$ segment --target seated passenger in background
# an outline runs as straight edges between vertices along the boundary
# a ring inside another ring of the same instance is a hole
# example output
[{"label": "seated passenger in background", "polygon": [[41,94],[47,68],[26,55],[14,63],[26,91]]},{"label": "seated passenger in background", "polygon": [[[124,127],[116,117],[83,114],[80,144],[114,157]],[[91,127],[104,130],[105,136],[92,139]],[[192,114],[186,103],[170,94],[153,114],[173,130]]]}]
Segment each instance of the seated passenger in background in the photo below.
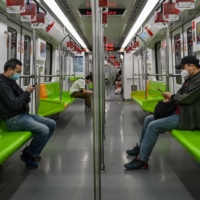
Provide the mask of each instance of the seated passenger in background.
[{"label": "seated passenger in background", "polygon": [[199,61],[196,57],[192,56],[187,56],[182,59],[180,64],[176,66],[176,69],[182,69],[181,75],[185,80],[180,90],[176,94],[172,94],[168,92],[162,94],[166,101],[174,100],[177,105],[175,110],[171,116],[161,119],[155,120],[153,115],[147,116],[144,121],[139,143],[131,150],[126,150],[127,154],[131,156],[135,156],[135,158],[129,163],[124,164],[124,168],[132,170],[139,169],[148,169],[148,161],[152,151],[156,143],[160,133],[164,133],[174,129],[191,130],[200,128],[200,85],[200,66]]},{"label": "seated passenger in background", "polygon": [[115,94],[118,94],[116,93],[120,94],[122,91],[122,86],[121,77],[118,73],[116,76],[115,82],[114,80],[115,87],[116,91],[115,89]]},{"label": "seated passenger in background", "polygon": [[22,64],[19,60],[15,59],[11,59],[6,62],[4,68],[4,73],[0,75],[0,117],[4,119],[6,127],[11,131],[31,131],[33,135],[33,138],[29,146],[28,146],[22,151],[22,155],[20,157],[23,162],[25,162],[27,168],[34,169],[38,167],[37,161],[41,160],[40,154],[43,149],[52,135],[56,127],[56,121],[35,115],[29,114],[29,107],[28,103],[32,100],[30,97],[35,88],[31,86],[28,86],[25,91],[22,90],[16,82],[16,81],[20,76],[22,69]]},{"label": "seated passenger in background", "polygon": [[85,112],[90,112],[92,111],[91,106],[91,95],[93,92],[89,90],[84,89],[86,88],[86,83],[88,83],[92,82],[92,75],[89,75],[84,78],[81,78],[75,81],[71,87],[70,90],[70,95],[71,97],[85,99]]}]

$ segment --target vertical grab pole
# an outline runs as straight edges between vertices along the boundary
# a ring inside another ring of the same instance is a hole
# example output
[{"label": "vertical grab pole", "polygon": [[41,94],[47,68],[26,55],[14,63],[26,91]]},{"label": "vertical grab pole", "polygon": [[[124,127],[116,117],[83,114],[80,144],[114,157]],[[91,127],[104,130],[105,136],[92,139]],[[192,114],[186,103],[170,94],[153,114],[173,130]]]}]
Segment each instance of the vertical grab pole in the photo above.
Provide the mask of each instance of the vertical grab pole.
[{"label": "vertical grab pole", "polygon": [[99,54],[100,44],[99,37],[100,39],[99,28],[100,20],[99,5],[99,1],[97,0],[91,0],[92,14],[92,19],[93,39],[93,76],[94,82],[93,80],[94,86],[94,91],[93,96],[94,94],[93,106],[94,110],[93,111],[93,150],[94,170],[94,200],[101,200],[101,177],[100,172],[101,152],[101,109],[100,102],[101,104],[100,97],[100,78],[99,74],[101,65],[100,64],[100,59]]},{"label": "vertical grab pole", "polygon": [[62,100],[62,72],[61,59],[60,61],[61,57],[60,59],[61,55],[61,45],[68,35],[66,35],[60,43],[58,47],[59,51],[59,78],[60,82],[59,80],[60,86],[60,92],[59,90],[60,96],[60,100]]},{"label": "vertical grab pole", "polygon": [[[34,84],[37,83],[37,72],[36,57],[36,37],[35,30],[33,27],[33,33],[32,31],[33,37],[33,66],[34,80]],[[37,90],[38,90],[36,86],[35,91],[35,113],[37,116],[38,112],[38,101],[39,99]]]},{"label": "vertical grab pole", "polygon": [[99,47],[100,54],[99,52],[100,60],[100,71],[99,69],[100,75],[100,94],[101,112],[101,172],[106,172],[105,168],[104,157],[104,146],[105,130],[104,132],[105,124],[105,95],[104,74],[104,50],[103,35],[102,18],[102,14],[100,11],[100,19],[99,30],[100,36],[99,41],[100,49]]},{"label": "vertical grab pole", "polygon": [[136,35],[141,39],[145,46],[144,60],[145,62],[144,61],[145,75],[145,99],[147,99],[147,76],[148,78],[147,69],[147,45],[145,41],[141,38],[139,34]]},{"label": "vertical grab pole", "polygon": [[169,91],[169,46],[170,32],[169,25],[167,28],[167,34],[166,49],[166,91]]}]

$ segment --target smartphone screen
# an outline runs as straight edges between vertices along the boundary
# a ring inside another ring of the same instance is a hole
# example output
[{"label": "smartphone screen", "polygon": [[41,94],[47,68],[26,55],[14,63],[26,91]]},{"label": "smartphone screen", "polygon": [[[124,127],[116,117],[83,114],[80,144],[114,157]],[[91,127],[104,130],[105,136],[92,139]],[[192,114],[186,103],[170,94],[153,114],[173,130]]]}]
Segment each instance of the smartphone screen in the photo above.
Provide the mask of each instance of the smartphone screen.
[{"label": "smartphone screen", "polygon": [[34,87],[38,84],[36,82],[34,85],[31,86]]}]

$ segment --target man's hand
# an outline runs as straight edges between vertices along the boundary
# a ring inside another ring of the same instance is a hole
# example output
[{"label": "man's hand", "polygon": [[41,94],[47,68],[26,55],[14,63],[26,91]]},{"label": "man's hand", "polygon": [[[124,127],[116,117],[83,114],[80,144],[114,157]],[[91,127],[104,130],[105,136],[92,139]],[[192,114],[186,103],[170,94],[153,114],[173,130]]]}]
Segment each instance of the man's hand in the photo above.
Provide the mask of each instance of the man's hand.
[{"label": "man's hand", "polygon": [[34,90],[36,88],[29,85],[26,89],[26,91],[29,91],[27,92],[32,93]]},{"label": "man's hand", "polygon": [[171,100],[167,99],[164,99],[163,102],[169,102]]},{"label": "man's hand", "polygon": [[171,94],[170,92],[166,92],[162,93],[162,94],[165,99],[169,99],[170,100],[172,95]]}]

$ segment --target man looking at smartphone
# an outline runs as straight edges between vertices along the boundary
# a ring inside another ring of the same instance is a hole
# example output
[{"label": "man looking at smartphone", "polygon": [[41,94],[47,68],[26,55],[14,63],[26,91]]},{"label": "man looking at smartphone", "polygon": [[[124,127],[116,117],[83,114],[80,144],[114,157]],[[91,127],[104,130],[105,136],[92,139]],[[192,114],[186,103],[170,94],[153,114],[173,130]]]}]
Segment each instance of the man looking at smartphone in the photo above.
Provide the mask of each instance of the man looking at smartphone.
[{"label": "man looking at smartphone", "polygon": [[136,157],[129,163],[124,164],[124,168],[132,170],[139,169],[148,169],[148,161],[152,151],[156,143],[160,133],[164,133],[173,129],[188,130],[200,129],[200,115],[199,117],[200,109],[200,67],[199,60],[194,56],[189,55],[181,59],[181,63],[175,66],[176,69],[180,69],[182,70],[181,74],[180,74],[185,81],[182,86],[177,93],[172,95],[170,92],[161,93],[165,99],[164,102],[173,100],[177,105],[173,113],[168,117],[155,120],[153,115],[147,116],[144,121],[140,139],[139,143],[133,149],[125,151],[127,154]]},{"label": "man looking at smartphone", "polygon": [[40,154],[43,149],[52,135],[56,127],[56,122],[53,120],[38,116],[37,115],[29,114],[29,106],[28,104],[31,100],[30,96],[33,92],[35,88],[32,86],[28,86],[24,92],[15,81],[19,79],[22,69],[22,64],[19,60],[15,59],[10,59],[5,63],[4,68],[4,73],[0,75],[0,117],[4,119],[6,127],[11,131],[31,131],[33,135],[33,138],[29,146],[28,146],[22,151],[22,155],[20,157],[23,162],[25,162],[27,168],[34,169],[38,167],[37,161],[41,160]]}]

